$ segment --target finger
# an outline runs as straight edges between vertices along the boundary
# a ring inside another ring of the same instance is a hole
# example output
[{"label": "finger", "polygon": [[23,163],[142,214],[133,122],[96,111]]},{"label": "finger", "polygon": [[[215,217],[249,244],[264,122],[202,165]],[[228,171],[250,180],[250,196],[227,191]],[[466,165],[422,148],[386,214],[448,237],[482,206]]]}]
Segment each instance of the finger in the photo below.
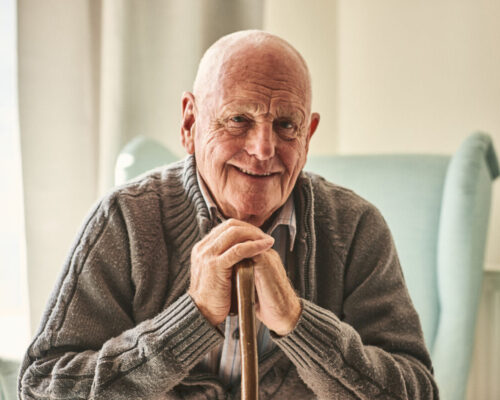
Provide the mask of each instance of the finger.
[{"label": "finger", "polygon": [[280,275],[287,276],[285,268],[282,263],[281,259],[279,255],[274,249],[270,248],[270,249],[260,253],[253,257],[255,265],[255,274],[264,276],[269,275]]},{"label": "finger", "polygon": [[261,230],[257,227],[248,223],[234,218],[230,218],[222,222],[213,228],[207,236],[213,235],[217,236],[231,227],[247,227],[259,230],[260,231]]},{"label": "finger", "polygon": [[240,242],[258,240],[266,238],[270,238],[270,236],[264,233],[259,229],[253,226],[249,227],[235,222],[225,225],[224,229],[218,227],[213,230],[199,242],[194,246],[192,254],[195,258],[200,258],[205,260],[220,256],[224,252],[234,245]]},{"label": "finger", "polygon": [[214,255],[220,255],[228,250],[233,247],[241,243],[264,240],[268,242],[274,243],[274,239],[269,235],[266,234],[261,231],[240,227],[230,227],[218,237],[212,246],[212,250]]},{"label": "finger", "polygon": [[211,246],[213,242],[217,240],[217,238],[231,227],[244,226],[248,224],[235,219],[230,219],[223,222],[212,229],[201,241],[197,243],[197,247],[204,248],[207,246]]},{"label": "finger", "polygon": [[225,224],[223,228],[219,228],[219,226],[204,238],[204,242],[200,243],[200,247],[206,252],[211,255],[220,255],[234,245],[243,242],[271,238],[271,236],[265,233],[257,227],[243,222],[241,221],[233,220],[229,223]]},{"label": "finger", "polygon": [[250,258],[254,257],[259,254],[270,249],[274,243],[274,239],[270,236],[263,239],[249,241],[238,243],[231,247],[222,254],[219,258],[220,263],[226,267],[231,268],[237,263],[242,260],[246,258]]},{"label": "finger", "polygon": [[293,290],[285,269],[277,252],[272,249],[269,249],[253,257],[255,267],[255,283],[258,293],[269,294],[275,294],[276,290],[286,290],[284,291]]}]

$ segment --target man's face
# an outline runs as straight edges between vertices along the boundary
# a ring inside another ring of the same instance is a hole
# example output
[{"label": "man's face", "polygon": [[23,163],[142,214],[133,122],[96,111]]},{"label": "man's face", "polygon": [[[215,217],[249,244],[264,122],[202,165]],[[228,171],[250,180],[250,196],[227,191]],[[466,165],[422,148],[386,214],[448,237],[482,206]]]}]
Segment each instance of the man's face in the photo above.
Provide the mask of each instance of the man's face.
[{"label": "man's face", "polygon": [[[192,96],[194,121],[191,140],[183,140],[188,151],[195,154],[198,170],[222,213],[227,217],[236,218],[260,226],[285,202],[294,187],[296,180],[306,161],[309,141],[319,121],[317,113],[310,116],[310,101],[304,74],[298,66],[270,54],[261,54],[256,57],[237,57],[222,69],[216,82],[209,83],[211,89],[199,101]],[[184,98],[183,108],[190,107]]]}]

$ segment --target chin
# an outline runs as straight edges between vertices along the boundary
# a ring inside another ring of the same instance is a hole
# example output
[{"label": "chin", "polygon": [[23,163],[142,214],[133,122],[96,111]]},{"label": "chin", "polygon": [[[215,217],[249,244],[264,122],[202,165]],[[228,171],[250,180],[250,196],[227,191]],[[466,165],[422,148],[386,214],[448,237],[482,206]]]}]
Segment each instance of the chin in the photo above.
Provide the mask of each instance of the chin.
[{"label": "chin", "polygon": [[262,201],[262,199],[257,200],[253,201],[247,198],[240,201],[235,204],[235,208],[238,214],[243,218],[239,219],[248,220],[254,220],[263,218],[262,223],[270,217],[275,210],[279,208],[279,204],[275,207],[269,206],[270,202],[268,201]]}]

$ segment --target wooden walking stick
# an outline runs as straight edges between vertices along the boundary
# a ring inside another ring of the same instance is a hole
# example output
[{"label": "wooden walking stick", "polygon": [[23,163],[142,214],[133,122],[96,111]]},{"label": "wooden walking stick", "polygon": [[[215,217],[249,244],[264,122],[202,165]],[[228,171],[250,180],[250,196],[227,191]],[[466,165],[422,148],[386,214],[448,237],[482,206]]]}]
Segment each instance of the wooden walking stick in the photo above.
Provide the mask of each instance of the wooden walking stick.
[{"label": "wooden walking stick", "polygon": [[255,297],[254,268],[252,260],[246,259],[240,262],[235,266],[236,284],[240,338],[241,362],[242,366],[241,371],[241,400],[258,400],[258,359],[257,344],[255,324]]}]

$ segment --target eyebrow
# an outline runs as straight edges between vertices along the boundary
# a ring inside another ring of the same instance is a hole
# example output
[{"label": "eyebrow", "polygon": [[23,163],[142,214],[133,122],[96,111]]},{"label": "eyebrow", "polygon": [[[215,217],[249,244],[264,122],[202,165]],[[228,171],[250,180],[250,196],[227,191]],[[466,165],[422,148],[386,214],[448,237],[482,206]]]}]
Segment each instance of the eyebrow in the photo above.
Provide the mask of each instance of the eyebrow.
[{"label": "eyebrow", "polygon": [[[256,102],[249,102],[245,100],[240,101],[234,101],[227,105],[222,108],[221,116],[224,118],[231,114],[237,113],[238,114],[246,114],[244,113],[253,114],[260,114],[266,112],[266,107],[260,103]],[[276,110],[276,117],[289,117],[296,120],[301,121],[305,120],[305,116],[302,110],[287,104],[278,104]]]},{"label": "eyebrow", "polygon": [[305,116],[301,109],[293,107],[291,107],[287,105],[278,105],[276,112],[277,117],[284,117],[282,116],[290,117],[294,119],[297,119],[301,121],[305,119]]}]

